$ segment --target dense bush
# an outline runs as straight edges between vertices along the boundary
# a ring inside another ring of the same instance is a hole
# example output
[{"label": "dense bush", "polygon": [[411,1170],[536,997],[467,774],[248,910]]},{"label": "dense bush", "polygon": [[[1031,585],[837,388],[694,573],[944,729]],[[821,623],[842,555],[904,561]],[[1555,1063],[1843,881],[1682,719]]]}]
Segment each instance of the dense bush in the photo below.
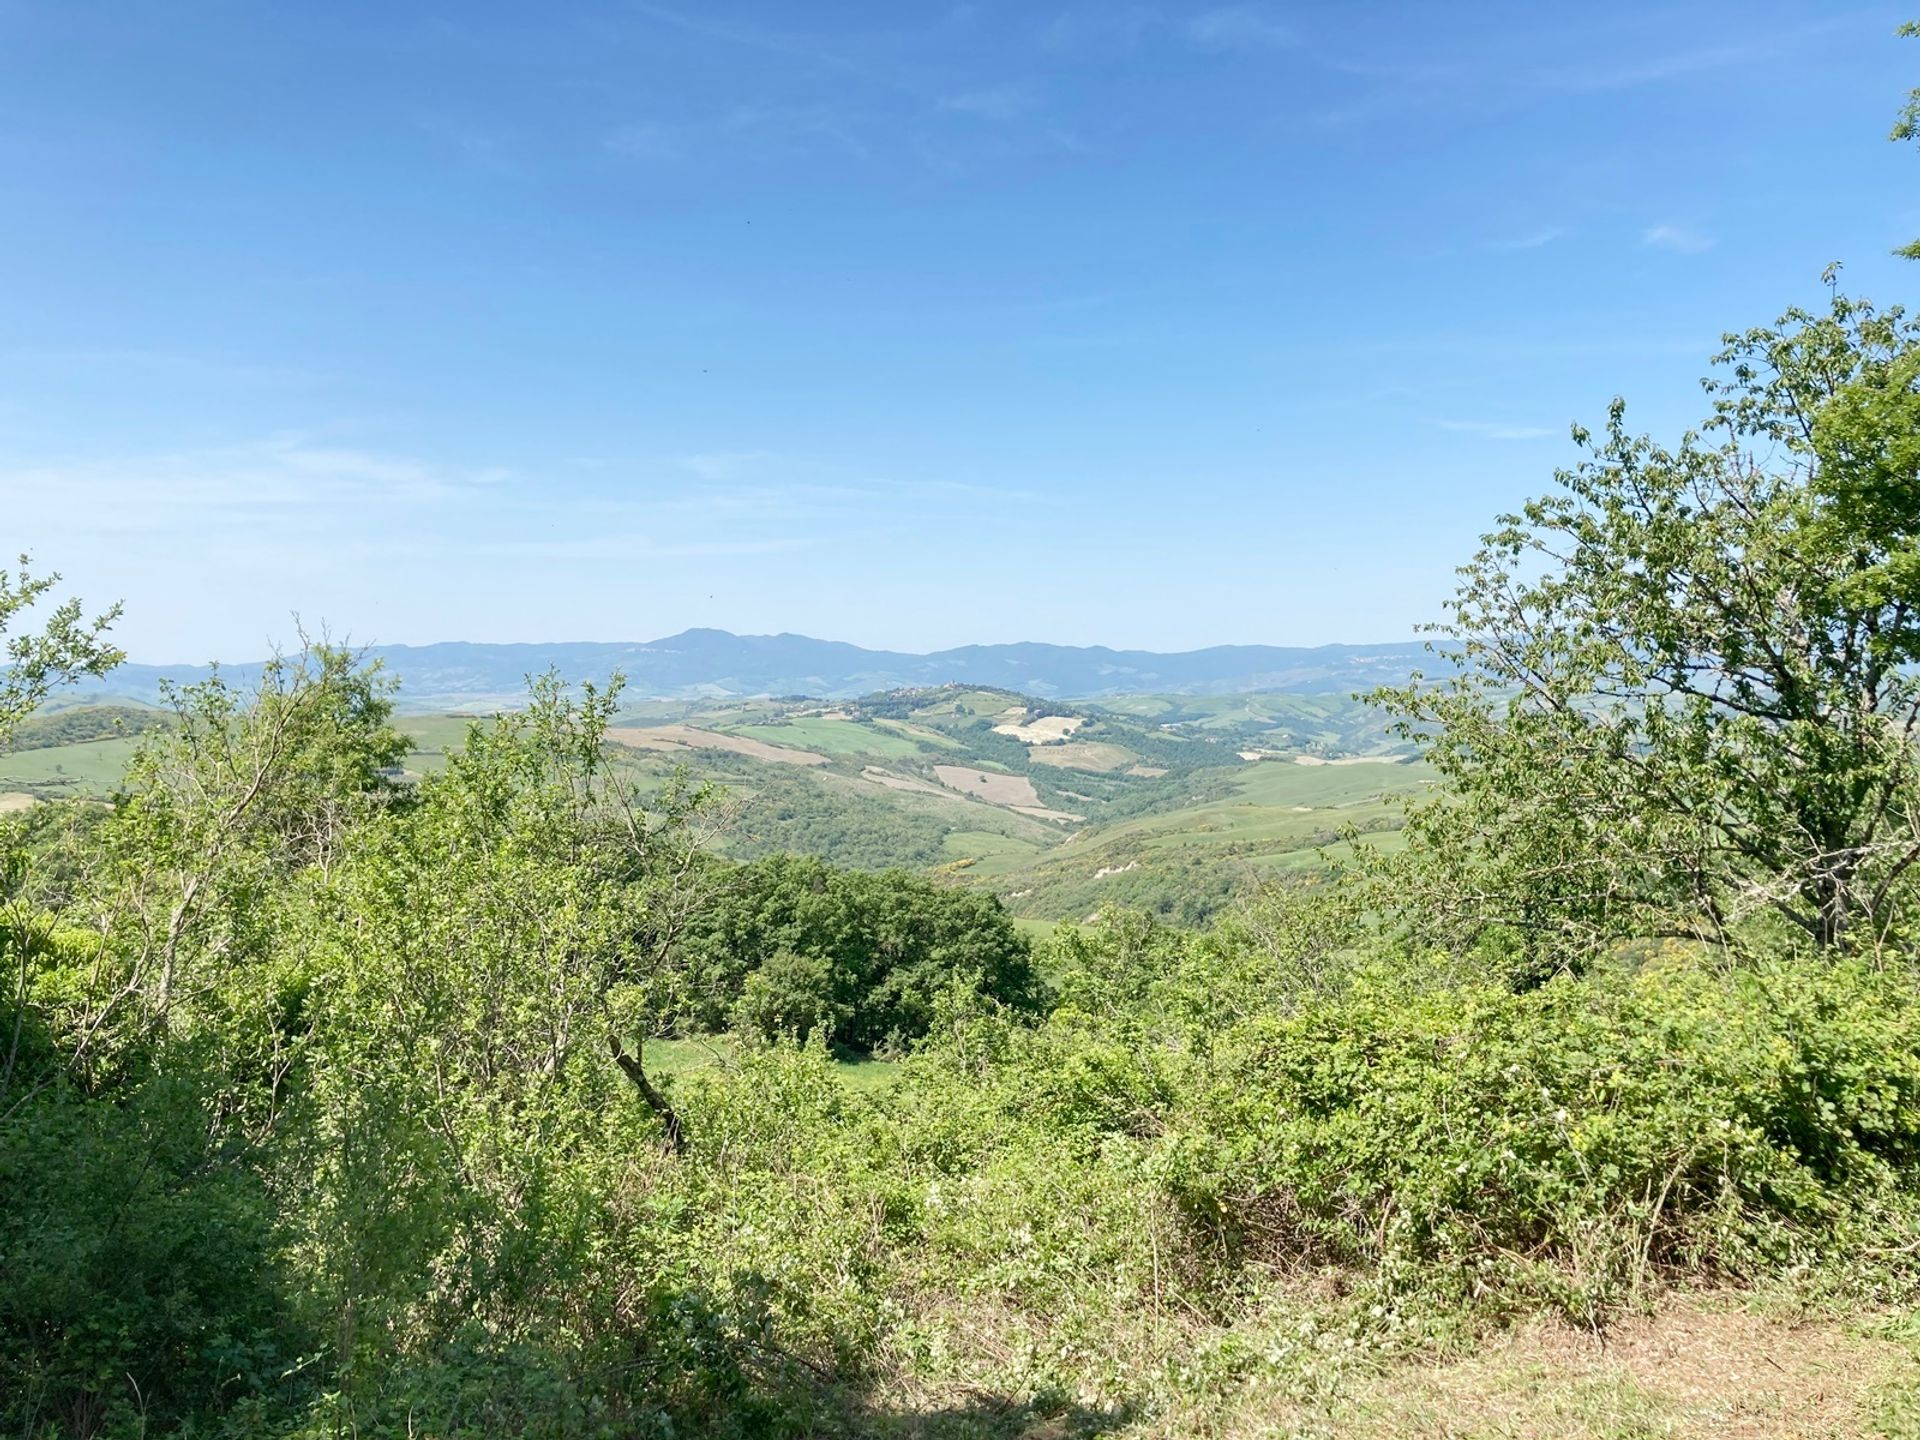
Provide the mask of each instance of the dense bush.
[{"label": "dense bush", "polygon": [[819,1028],[837,1045],[862,1052],[904,1045],[927,1034],[939,998],[956,983],[1024,1013],[1040,1005],[1043,990],[1032,966],[1029,946],[995,897],[982,891],[945,887],[897,869],[874,874],[835,869],[817,858],[783,855],[743,865],[725,875],[698,914],[689,918],[670,976],[684,1023],[715,1030],[735,1018],[763,1038],[806,1037]]},{"label": "dense bush", "polygon": [[[1156,1165],[1191,1224],[1225,1256],[1287,1266],[1332,1264],[1434,1297],[1562,1304],[1589,1320],[1673,1272],[1747,1278],[1797,1265],[1900,1254],[1920,1228],[1920,997],[1912,971],[1794,959],[1723,968],[1699,953],[1666,949],[1641,962],[1619,961],[1521,993],[1421,957],[1376,957],[1326,991],[1261,996],[1262,978],[1233,947],[1196,945],[1154,974],[1137,932],[1120,931],[1087,952],[1061,984],[1066,1003],[1037,1039],[1027,1085],[1062,1122],[1166,1137]],[[1897,1269],[1866,1267],[1861,1283],[1897,1289]]]}]

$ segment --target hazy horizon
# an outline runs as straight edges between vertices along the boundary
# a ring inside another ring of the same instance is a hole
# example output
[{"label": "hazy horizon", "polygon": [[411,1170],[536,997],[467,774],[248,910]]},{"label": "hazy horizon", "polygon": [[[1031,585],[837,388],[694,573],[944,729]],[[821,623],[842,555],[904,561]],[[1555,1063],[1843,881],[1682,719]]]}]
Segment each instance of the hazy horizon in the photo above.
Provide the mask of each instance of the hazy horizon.
[{"label": "hazy horizon", "polygon": [[[1217,649],[1329,650],[1334,649],[1398,649],[1422,645],[1429,637],[1411,632],[1404,637],[1355,638],[1295,645],[1260,642],[1234,642],[1167,648],[1091,642],[1076,644],[1052,640],[1040,635],[966,642],[952,646],[867,646],[835,636],[786,631],[753,633],[728,631],[712,627],[689,627],[668,635],[607,638],[559,637],[512,641],[457,636],[423,642],[391,642],[331,632],[320,638],[357,650],[427,650],[450,646],[502,647],[552,649],[572,646],[647,647],[704,630],[742,640],[787,640],[846,645],[877,654],[928,656],[968,649],[994,649],[1024,645],[1075,650],[1109,651],[1122,654],[1182,655]],[[209,664],[244,665],[266,660],[277,650],[285,653],[296,646],[277,642],[258,653],[175,658],[130,652],[126,664],[156,669],[202,668]],[[111,673],[103,686],[111,689]]]}]

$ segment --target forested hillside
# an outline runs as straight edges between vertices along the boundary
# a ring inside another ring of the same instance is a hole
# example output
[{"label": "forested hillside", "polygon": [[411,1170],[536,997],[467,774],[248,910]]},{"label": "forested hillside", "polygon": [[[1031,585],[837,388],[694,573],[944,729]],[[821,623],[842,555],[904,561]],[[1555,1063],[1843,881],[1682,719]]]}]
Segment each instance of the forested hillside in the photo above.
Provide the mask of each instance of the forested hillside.
[{"label": "forested hillside", "polygon": [[[109,779],[44,771],[0,837],[0,1425],[22,1436],[1912,1434],[1920,1411],[1920,968],[1920,323],[1843,295],[1727,340],[1702,426],[1669,444],[1633,432],[1619,403],[1546,495],[1500,522],[1464,568],[1442,641],[1465,666],[1377,691],[1380,720],[1299,698],[1146,698],[1077,707],[952,686],[847,701],[656,707],[550,675],[502,714],[400,728],[389,676],[361,655],[317,645],[240,684],[216,677],[170,693],[161,718],[34,714],[76,676],[112,677],[111,629],[31,575],[0,574],[12,664],[0,679],[0,736],[43,743],[8,762],[116,747]],[[1035,943],[1007,908],[1042,895],[1062,925]],[[1191,887],[1139,909],[1134,883],[1191,873]],[[1220,884],[1242,862],[1269,883]]]}]

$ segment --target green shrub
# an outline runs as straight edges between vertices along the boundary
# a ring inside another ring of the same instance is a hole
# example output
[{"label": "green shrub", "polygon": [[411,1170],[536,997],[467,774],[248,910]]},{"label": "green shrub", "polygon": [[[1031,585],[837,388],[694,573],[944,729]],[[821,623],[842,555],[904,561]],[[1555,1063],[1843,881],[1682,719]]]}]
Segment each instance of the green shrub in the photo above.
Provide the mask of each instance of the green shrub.
[{"label": "green shrub", "polygon": [[1911,1223],[1920,1146],[1920,1011],[1910,974],[1797,962],[1719,973],[1677,952],[1640,968],[1558,978],[1525,995],[1487,984],[1425,988],[1388,969],[1368,972],[1346,993],[1287,1014],[1265,1013],[1237,1027],[1215,1072],[1171,1141],[1167,1175],[1191,1221],[1234,1252],[1278,1263],[1336,1262],[1462,1297],[1497,1294],[1529,1304],[1544,1296],[1589,1319],[1666,1268],[1736,1276],[1833,1255],[1858,1239],[1863,1216],[1878,1225]]},{"label": "green shrub", "polygon": [[874,874],[836,869],[813,857],[782,855],[733,868],[702,911],[691,917],[656,1001],[657,1011],[689,1028],[719,1029],[732,1019],[763,1035],[807,1034],[824,1025],[840,1047],[861,1052],[901,1047],[927,1034],[941,996],[959,979],[985,998],[1031,1013],[1039,1008],[1045,995],[1031,962],[1030,947],[994,896],[974,890],[946,888],[898,869]]},{"label": "green shrub", "polygon": [[782,949],[747,976],[733,1015],[736,1028],[769,1042],[787,1037],[805,1041],[817,1031],[829,1040],[846,1025],[854,1007],[846,992],[850,988],[829,957],[821,955],[798,955]]},{"label": "green shrub", "polygon": [[274,1247],[272,1209],[260,1177],[209,1148],[207,1115],[189,1086],[152,1079],[117,1104],[91,1102],[55,1081],[14,1106],[0,1130],[0,1424],[10,1433],[121,1434],[143,1424],[159,1434],[194,1415],[217,1413],[243,1395],[270,1393],[303,1344]]}]

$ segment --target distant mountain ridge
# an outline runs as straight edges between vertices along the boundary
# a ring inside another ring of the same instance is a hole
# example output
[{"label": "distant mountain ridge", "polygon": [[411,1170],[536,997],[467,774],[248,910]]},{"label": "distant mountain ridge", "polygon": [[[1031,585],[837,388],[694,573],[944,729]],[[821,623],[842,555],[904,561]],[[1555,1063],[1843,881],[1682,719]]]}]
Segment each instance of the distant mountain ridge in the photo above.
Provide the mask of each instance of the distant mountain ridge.
[{"label": "distant mountain ridge", "polygon": [[[567,682],[602,681],[618,669],[632,698],[679,699],[795,695],[837,700],[887,690],[954,683],[996,687],[1054,699],[1090,699],[1122,693],[1223,694],[1270,690],[1306,694],[1341,694],[1402,678],[1433,659],[1418,642],[1301,647],[1227,645],[1170,653],[1027,642],[967,646],[924,654],[876,650],[798,635],[743,636],[717,629],[694,629],[647,643],[591,642],[501,644],[476,642],[373,646],[367,651],[402,681],[401,704],[408,710],[476,708],[500,704],[524,693],[526,676],[554,668]],[[161,694],[162,682],[189,683],[206,677],[210,667],[128,664],[83,690],[152,702]],[[221,672],[241,684],[258,677],[260,662],[221,665]]]}]

